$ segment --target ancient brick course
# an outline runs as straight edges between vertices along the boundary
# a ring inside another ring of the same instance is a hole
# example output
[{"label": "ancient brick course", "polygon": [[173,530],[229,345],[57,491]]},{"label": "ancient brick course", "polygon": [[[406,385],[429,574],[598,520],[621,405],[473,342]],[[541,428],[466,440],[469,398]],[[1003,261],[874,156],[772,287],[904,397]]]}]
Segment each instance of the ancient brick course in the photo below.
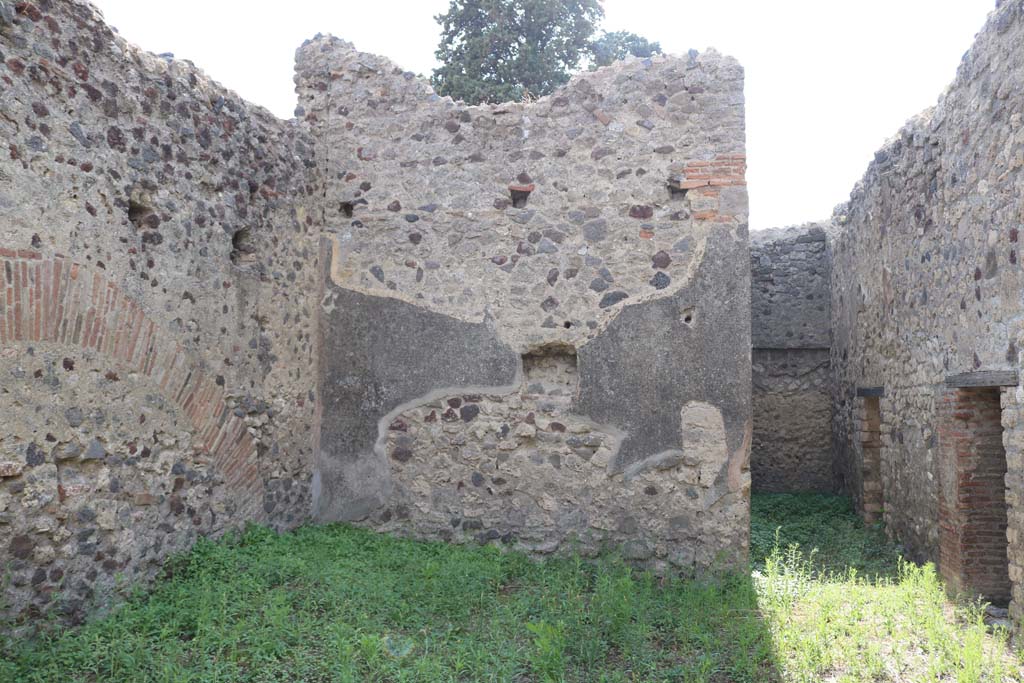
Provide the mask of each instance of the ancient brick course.
[{"label": "ancient brick course", "polygon": [[1007,462],[1002,440],[1000,388],[948,389],[940,402],[939,417],[940,457],[938,507],[939,541],[939,568],[951,589],[982,596],[995,604],[1004,605],[1009,602],[1011,587],[1008,571],[1007,540],[1007,507],[1005,493]]},{"label": "ancient brick course", "polygon": [[116,591],[153,577],[168,554],[188,547],[198,535],[218,534],[252,519],[284,528],[308,519],[316,415],[315,373],[318,213],[311,210],[318,195],[311,140],[294,124],[284,123],[211,82],[190,64],[146,55],[117,36],[90,5],[70,0],[0,5],[0,293],[0,563],[5,567],[4,614],[21,620],[52,609],[73,619],[103,606]]},{"label": "ancient brick course", "polygon": [[536,555],[619,546],[628,559],[660,571],[742,565],[747,554],[751,451],[755,485],[765,490],[845,490],[870,522],[880,521],[914,559],[934,559],[951,586],[1006,601],[1018,621],[1024,607],[1024,390],[1018,383],[1024,334],[1019,240],[1024,179],[1024,6],[1001,1],[936,107],[913,119],[882,149],[831,222],[748,237],[742,68],[714,51],[631,60],[574,77],[565,88],[536,102],[473,106],[439,97],[414,75],[331,36],[316,36],[296,52],[297,118],[284,123],[212,82],[190,64],[144,53],[117,36],[90,5],[78,0],[0,1],[0,559],[5,569],[4,616],[25,621],[51,610],[73,620],[110,602],[120,588],[153,578],[167,555],[253,520],[284,529],[306,522],[349,521],[396,533],[522,549]]},{"label": "ancient brick course", "polygon": [[258,516],[257,505],[262,486],[257,467],[254,442],[247,431],[245,421],[224,403],[224,390],[205,374],[198,360],[178,343],[158,336],[156,326],[141,307],[98,273],[88,274],[86,269],[61,255],[45,259],[37,251],[0,249],[0,268],[7,291],[0,299],[0,350],[26,342],[47,343],[97,352],[113,361],[126,371],[146,376],[187,416],[202,448],[212,456],[214,464],[223,475],[231,495],[242,501],[238,514]]}]

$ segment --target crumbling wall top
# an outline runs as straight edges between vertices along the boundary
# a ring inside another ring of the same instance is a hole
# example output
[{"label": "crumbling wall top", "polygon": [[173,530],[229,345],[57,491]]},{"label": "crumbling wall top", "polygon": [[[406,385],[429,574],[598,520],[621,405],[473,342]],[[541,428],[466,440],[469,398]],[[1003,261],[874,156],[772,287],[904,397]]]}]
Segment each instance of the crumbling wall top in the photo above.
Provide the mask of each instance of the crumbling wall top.
[{"label": "crumbling wall top", "polygon": [[566,86],[534,102],[472,106],[436,95],[428,84],[386,59],[356,51],[350,43],[322,35],[298,49],[299,114],[317,132],[323,175],[327,179],[326,228],[335,237],[331,273],[334,283],[366,293],[398,299],[476,323],[492,315],[505,341],[522,350],[554,341],[579,346],[603,329],[622,306],[673,295],[688,283],[700,267],[712,229],[725,227],[745,252],[747,200],[745,184],[743,70],[736,62],[715,52],[622,61],[613,66],[576,75]]},{"label": "crumbling wall top", "polygon": [[685,56],[655,55],[649,58],[629,57],[606,67],[574,74],[568,83],[549,95],[528,101],[472,105],[437,94],[427,80],[397,65],[387,57],[358,51],[352,43],[328,34],[319,34],[296,50],[297,70],[306,78],[318,70],[332,81],[340,81],[351,86],[351,103],[345,104],[356,117],[360,110],[375,112],[386,102],[393,112],[435,106],[442,110],[466,106],[472,114],[528,114],[540,117],[549,115],[552,110],[567,106],[566,98],[576,99],[590,112],[606,106],[621,92],[623,81],[636,79],[665,81],[663,107],[671,97],[676,96],[673,107],[685,113],[695,113],[695,107],[677,107],[687,99],[682,93],[722,94],[734,92],[732,84],[743,81],[743,68],[736,59],[721,54],[712,48],[702,53],[692,50]]}]

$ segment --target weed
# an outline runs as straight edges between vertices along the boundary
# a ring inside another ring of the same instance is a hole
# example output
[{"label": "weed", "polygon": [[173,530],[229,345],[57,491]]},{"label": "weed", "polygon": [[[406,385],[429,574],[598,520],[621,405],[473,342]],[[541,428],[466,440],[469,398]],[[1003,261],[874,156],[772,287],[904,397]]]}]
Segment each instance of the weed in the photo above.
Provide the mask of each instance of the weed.
[{"label": "weed", "polygon": [[545,682],[556,682],[564,680],[566,639],[564,621],[553,624],[543,621],[526,623],[526,628],[533,636],[533,646],[530,656],[530,662],[533,669]]}]

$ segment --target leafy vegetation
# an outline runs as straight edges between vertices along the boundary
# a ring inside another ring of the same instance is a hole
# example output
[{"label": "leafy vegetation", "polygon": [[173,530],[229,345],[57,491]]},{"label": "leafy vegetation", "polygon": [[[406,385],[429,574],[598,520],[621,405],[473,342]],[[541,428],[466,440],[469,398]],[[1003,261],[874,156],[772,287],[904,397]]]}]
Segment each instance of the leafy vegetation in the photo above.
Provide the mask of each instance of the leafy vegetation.
[{"label": "leafy vegetation", "polygon": [[[453,546],[399,539],[345,526],[308,527],[281,536],[260,527],[218,542],[204,541],[169,565],[168,574],[150,593],[136,596],[111,615],[76,629],[54,629],[32,640],[10,643],[0,651],[0,681],[71,683],[289,681],[327,682],[498,681],[636,682],[643,681],[1019,681],[1019,662],[1006,651],[1005,634],[988,635],[975,605],[955,608],[946,602],[933,568],[900,564],[894,548],[875,530],[862,528],[843,499],[822,496],[768,497],[753,500],[753,574],[735,573],[694,579],[660,578],[633,570],[615,556],[592,562],[569,558],[538,562],[489,547]],[[780,541],[802,541],[804,549],[774,545],[777,526]]]},{"label": "leafy vegetation", "polygon": [[437,92],[473,104],[484,102],[496,103],[546,95],[569,80],[571,74],[585,61],[597,67],[607,65],[630,54],[645,57],[661,52],[660,45],[628,32],[605,32],[596,37],[597,27],[605,14],[599,0],[451,0],[448,12],[434,17],[442,28],[441,40],[435,55],[442,65],[433,72],[432,82]]},{"label": "leafy vegetation", "polygon": [[918,566],[903,560],[898,547],[888,541],[880,525],[865,527],[846,497],[809,494],[777,494],[753,496],[751,518],[751,559],[759,607],[772,632],[777,666],[787,681],[819,681],[823,679],[852,683],[862,681],[995,682],[1024,680],[1020,658],[1008,650],[1008,633],[999,629],[990,634],[983,621],[983,604],[950,604],[933,565]]},{"label": "leafy vegetation", "polygon": [[591,43],[592,67],[598,67],[610,65],[615,61],[631,55],[644,58],[650,57],[655,54],[660,54],[662,51],[659,43],[650,41],[634,33],[622,31],[615,32],[605,32]]},{"label": "leafy vegetation", "polygon": [[472,103],[519,100],[526,94],[537,96],[547,94],[568,81],[570,74],[587,54],[590,38],[604,13],[598,0],[452,0],[448,12],[435,18],[442,26],[441,44],[435,54],[441,65],[434,73],[432,80],[437,93]]}]

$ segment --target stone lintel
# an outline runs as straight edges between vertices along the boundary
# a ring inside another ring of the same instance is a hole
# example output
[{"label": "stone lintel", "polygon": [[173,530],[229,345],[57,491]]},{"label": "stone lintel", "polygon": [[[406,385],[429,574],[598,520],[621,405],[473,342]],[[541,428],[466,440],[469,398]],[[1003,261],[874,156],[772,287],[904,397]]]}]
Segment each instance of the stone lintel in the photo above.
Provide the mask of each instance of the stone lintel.
[{"label": "stone lintel", "polygon": [[984,387],[1017,386],[1019,382],[1018,372],[1014,370],[987,370],[961,373],[947,376],[945,380],[946,387],[951,388]]}]

